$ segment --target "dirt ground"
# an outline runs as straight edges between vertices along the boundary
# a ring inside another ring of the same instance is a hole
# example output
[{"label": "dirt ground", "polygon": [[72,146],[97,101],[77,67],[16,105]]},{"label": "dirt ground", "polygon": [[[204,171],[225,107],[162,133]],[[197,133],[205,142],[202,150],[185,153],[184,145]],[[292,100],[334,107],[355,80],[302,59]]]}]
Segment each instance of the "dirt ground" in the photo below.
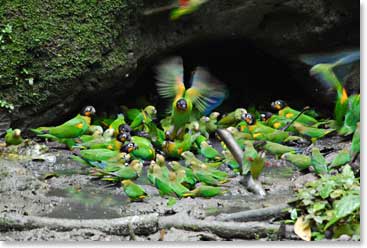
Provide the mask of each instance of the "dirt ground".
[{"label": "dirt ground", "polygon": [[[147,214],[156,213],[159,217],[184,215],[203,222],[218,221],[219,216],[237,212],[271,207],[283,204],[290,200],[294,197],[294,189],[302,186],[305,182],[317,179],[314,174],[306,172],[300,172],[288,162],[269,157],[270,166],[265,169],[259,180],[267,193],[265,197],[261,197],[248,192],[244,186],[240,183],[241,177],[232,173],[231,180],[225,186],[227,194],[209,199],[193,198],[177,199],[176,205],[168,206],[168,198],[160,197],[157,189],[150,185],[146,177],[142,176],[138,179],[138,183],[143,186],[149,196],[144,202],[130,202],[119,185],[112,185],[89,176],[87,168],[70,159],[71,152],[53,143],[44,144],[32,142],[16,151],[12,148],[1,148],[0,153],[0,216],[12,215],[30,217],[34,216],[70,220],[109,220],[131,216],[143,216]],[[214,231],[210,228],[186,227],[188,226],[164,228],[156,227],[145,233],[122,235],[96,228],[74,228],[63,230],[47,226],[20,227],[16,225],[6,225],[4,219],[0,224],[0,240],[10,241],[73,240],[143,240],[186,241],[209,240],[238,240],[235,235],[228,235]],[[350,145],[350,141],[344,141],[335,136],[318,141],[315,145],[324,150],[330,151],[326,160],[331,160],[340,149]],[[260,231],[258,235],[249,235],[250,239],[270,240],[289,239],[297,239],[293,235],[282,238],[273,234],[262,235]],[[281,223],[275,217],[257,222],[264,226]],[[306,154],[310,149],[310,145],[303,148]],[[222,165],[222,169],[231,172],[226,166]]]}]

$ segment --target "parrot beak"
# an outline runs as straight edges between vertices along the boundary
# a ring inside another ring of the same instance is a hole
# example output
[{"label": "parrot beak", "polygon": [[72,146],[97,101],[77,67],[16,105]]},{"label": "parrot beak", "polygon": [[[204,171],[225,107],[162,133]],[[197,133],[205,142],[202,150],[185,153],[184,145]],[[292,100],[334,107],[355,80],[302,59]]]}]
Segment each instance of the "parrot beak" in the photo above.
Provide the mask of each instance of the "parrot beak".
[{"label": "parrot beak", "polygon": [[275,110],[279,110],[279,105],[278,105],[274,102],[271,103],[271,108]]},{"label": "parrot beak", "polygon": [[21,130],[19,129],[15,129],[14,132],[14,136],[19,137],[21,134]]}]

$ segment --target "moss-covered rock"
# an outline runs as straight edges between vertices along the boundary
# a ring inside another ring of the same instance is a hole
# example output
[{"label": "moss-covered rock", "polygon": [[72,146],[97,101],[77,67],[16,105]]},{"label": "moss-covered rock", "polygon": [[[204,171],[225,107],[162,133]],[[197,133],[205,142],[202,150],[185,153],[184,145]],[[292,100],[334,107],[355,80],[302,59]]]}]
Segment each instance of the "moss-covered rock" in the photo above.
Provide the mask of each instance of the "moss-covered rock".
[{"label": "moss-covered rock", "polygon": [[[14,125],[25,127],[48,123],[80,107],[79,103],[89,96],[103,90],[115,87],[124,91],[124,85],[133,84],[133,79],[126,78],[135,72],[138,62],[172,48],[182,45],[191,40],[202,37],[225,36],[245,37],[277,55],[288,54],[359,42],[359,28],[355,24],[359,22],[359,4],[350,2],[321,0],[303,1],[298,0],[286,1],[228,1],[212,0],[197,12],[174,22],[169,20],[167,11],[160,11],[146,16],[144,11],[171,4],[171,1],[129,0],[13,0],[3,1],[0,11],[0,100],[15,106],[11,119]],[[8,111],[2,108],[3,115]],[[341,38],[341,29],[344,34]]]}]

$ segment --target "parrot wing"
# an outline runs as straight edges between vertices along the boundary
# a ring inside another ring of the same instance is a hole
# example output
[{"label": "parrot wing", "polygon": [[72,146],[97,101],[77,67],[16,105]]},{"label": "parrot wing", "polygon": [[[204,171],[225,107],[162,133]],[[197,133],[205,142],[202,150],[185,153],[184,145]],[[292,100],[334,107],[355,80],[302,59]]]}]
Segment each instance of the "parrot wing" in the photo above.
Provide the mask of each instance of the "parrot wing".
[{"label": "parrot wing", "polygon": [[183,95],[185,91],[185,87],[183,81],[183,65],[181,57],[175,57],[168,60],[162,64],[157,68],[157,90],[161,97],[166,98],[172,98],[184,96]]},{"label": "parrot wing", "polygon": [[225,98],[227,94],[225,87],[222,85],[208,73],[204,68],[198,67],[196,70],[192,79],[192,86],[187,90],[185,95],[189,97],[192,101],[197,109],[202,113],[207,114],[211,112],[215,108],[221,104]]}]

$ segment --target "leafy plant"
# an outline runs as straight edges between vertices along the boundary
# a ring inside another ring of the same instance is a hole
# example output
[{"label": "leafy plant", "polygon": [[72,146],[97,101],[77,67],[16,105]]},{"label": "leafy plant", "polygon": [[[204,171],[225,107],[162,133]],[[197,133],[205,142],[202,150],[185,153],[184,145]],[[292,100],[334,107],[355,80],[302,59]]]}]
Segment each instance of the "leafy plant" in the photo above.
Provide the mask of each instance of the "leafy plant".
[{"label": "leafy plant", "polygon": [[0,109],[4,109],[8,111],[8,112],[12,112],[10,111],[14,110],[14,105],[4,100],[1,100],[0,98]]},{"label": "leafy plant", "polygon": [[354,239],[360,240],[360,179],[356,178],[350,166],[346,165],[341,173],[334,175],[323,175],[320,179],[307,183],[304,188],[299,189],[297,193],[297,200],[293,202],[295,208],[290,210],[292,220],[296,222],[295,229],[301,230],[297,226],[302,225],[302,230],[306,230],[311,227],[313,239],[318,240],[328,237],[337,238],[343,234],[350,236]]}]

